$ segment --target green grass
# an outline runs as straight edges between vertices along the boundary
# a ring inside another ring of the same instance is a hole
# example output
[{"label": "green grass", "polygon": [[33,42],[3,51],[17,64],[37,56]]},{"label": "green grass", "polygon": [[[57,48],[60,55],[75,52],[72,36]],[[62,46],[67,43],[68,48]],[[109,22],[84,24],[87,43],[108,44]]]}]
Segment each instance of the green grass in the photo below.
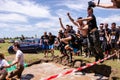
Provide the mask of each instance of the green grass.
[{"label": "green grass", "polygon": [[9,55],[8,50],[7,50],[10,45],[13,45],[10,43],[0,43],[0,52],[4,54],[5,56],[8,55]]},{"label": "green grass", "polygon": [[[111,66],[114,68],[116,68],[120,69],[120,61],[114,60],[110,59],[112,60],[107,60],[103,62],[105,63],[101,63],[109,66]],[[95,61],[95,58],[94,57],[86,58],[82,56],[75,56],[75,59],[80,59],[85,61],[91,63]]]}]

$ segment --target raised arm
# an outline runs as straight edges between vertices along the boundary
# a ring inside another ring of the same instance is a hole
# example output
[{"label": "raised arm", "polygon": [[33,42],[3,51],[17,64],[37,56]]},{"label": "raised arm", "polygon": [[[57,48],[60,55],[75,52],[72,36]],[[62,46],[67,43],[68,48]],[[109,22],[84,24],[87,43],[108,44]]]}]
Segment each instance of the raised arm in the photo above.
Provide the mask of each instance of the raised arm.
[{"label": "raised arm", "polygon": [[59,17],[59,21],[62,29],[65,31],[65,28],[62,22],[62,19],[60,18]]},{"label": "raised arm", "polygon": [[76,21],[88,21],[93,19],[91,15],[90,17],[79,19]]},{"label": "raised arm", "polygon": [[78,23],[74,21],[74,20],[70,15],[70,13],[67,13],[67,15],[71,22],[78,27],[79,27]]},{"label": "raised arm", "polygon": [[98,4],[100,5],[96,5],[97,7],[108,8],[118,8],[116,6],[112,5],[102,4]]},{"label": "raised arm", "polygon": [[119,1],[115,0],[111,0],[112,4],[99,4],[94,2],[94,3],[96,6],[96,7],[109,8],[116,8],[117,10],[117,4],[119,4],[120,6]]}]

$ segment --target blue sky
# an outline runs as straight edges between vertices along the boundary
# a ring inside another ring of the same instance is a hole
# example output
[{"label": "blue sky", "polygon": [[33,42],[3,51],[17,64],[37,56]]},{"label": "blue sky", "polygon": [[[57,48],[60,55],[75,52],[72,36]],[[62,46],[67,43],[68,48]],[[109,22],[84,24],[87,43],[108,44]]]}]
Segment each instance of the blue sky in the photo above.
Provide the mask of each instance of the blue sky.
[{"label": "blue sky", "polygon": [[[91,1],[89,0],[1,0],[0,3],[0,38],[7,37],[14,37],[23,35],[29,37],[37,35],[37,37],[39,37],[44,34],[42,33],[46,31],[48,32],[52,32],[52,34],[56,35],[60,28],[59,19],[59,17],[61,17],[64,25],[68,24],[73,25],[75,30],[76,30],[76,27],[71,23],[66,14],[67,14],[68,11],[75,20],[80,16],[85,17],[87,16],[87,14],[86,10],[88,5],[88,1]],[[105,22],[109,23],[109,26],[112,22],[116,22],[118,26],[119,24],[120,26],[120,9],[109,9],[97,8],[98,7],[94,8],[94,14],[96,15],[97,21],[98,26],[102,21],[103,23]],[[109,3],[111,4],[110,0],[101,0],[100,4],[101,3]],[[96,1],[97,3],[97,0],[93,0]]]}]

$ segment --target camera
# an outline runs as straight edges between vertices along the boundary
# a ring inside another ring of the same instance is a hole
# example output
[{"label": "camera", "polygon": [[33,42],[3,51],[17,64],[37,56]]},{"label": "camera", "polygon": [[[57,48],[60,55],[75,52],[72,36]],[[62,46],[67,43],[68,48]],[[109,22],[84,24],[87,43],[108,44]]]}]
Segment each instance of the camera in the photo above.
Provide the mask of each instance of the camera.
[{"label": "camera", "polygon": [[90,1],[88,3],[88,7],[95,7],[96,6],[94,2]]}]

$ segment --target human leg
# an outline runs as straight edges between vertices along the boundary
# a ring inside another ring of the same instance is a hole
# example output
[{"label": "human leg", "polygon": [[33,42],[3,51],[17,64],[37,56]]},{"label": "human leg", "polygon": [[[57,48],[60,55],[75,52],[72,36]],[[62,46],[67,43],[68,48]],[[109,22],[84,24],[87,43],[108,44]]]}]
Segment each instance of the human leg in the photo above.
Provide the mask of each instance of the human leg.
[{"label": "human leg", "polygon": [[0,80],[5,80],[8,73],[6,70],[7,69],[2,69],[4,70],[0,70]]}]

